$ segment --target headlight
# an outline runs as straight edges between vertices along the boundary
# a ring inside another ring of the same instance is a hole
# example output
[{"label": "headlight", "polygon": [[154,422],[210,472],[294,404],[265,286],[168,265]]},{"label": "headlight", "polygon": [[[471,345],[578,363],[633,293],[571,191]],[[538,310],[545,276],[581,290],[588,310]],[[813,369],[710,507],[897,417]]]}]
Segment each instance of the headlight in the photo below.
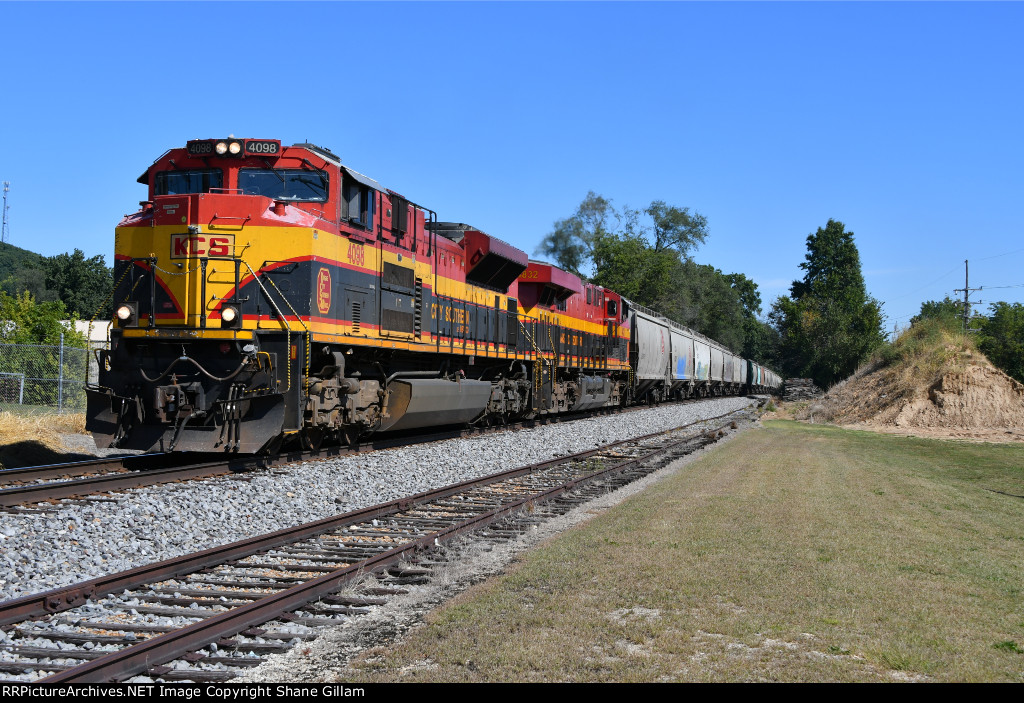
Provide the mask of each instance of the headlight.
[{"label": "headlight", "polygon": [[241,149],[241,145],[238,141],[234,141],[229,144],[228,149],[232,155],[236,155],[240,153]]},{"label": "headlight", "polygon": [[138,320],[138,304],[134,302],[128,302],[118,305],[115,311],[115,314],[120,326],[136,325]]},{"label": "headlight", "polygon": [[223,142],[217,142],[215,149],[217,154],[222,155],[228,151],[228,147],[227,143]]},{"label": "headlight", "polygon": [[241,321],[239,310],[236,306],[224,305],[221,310],[221,328],[236,328],[240,327]]}]

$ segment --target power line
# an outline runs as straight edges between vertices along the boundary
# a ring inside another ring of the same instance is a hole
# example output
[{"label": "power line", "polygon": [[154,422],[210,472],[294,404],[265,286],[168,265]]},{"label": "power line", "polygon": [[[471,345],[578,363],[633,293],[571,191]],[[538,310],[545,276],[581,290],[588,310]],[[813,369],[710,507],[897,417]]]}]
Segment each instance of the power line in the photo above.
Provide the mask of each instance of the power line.
[{"label": "power line", "polygon": [[1024,248],[1019,249],[1004,253],[982,258],[976,261],[983,261],[1004,256],[1021,252],[1024,252]]},{"label": "power line", "polygon": [[934,280],[913,291],[907,293],[890,299],[891,300],[898,300],[915,294],[942,280],[957,269],[957,266],[955,266]]},{"label": "power line", "polygon": [[984,286],[980,288],[985,290],[992,289],[996,289],[1017,288],[1024,287],[1024,284],[1013,284],[1015,285],[992,286]]}]

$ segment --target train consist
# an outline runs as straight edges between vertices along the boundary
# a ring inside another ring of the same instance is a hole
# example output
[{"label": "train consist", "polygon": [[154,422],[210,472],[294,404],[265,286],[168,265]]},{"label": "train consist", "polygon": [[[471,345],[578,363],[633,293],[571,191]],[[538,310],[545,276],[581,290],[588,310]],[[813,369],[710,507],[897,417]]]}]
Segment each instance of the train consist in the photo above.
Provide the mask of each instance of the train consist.
[{"label": "train consist", "polygon": [[329,150],[310,144],[283,145],[278,139],[196,139],[159,157],[137,180],[148,187],[148,198],[115,228],[114,323],[109,351],[99,352],[99,383],[88,388],[87,426],[100,446],[167,451],[272,451],[289,441],[313,448],[326,440],[349,443],[372,433],[444,425],[492,423],[672,398],[773,391],[781,384],[777,375],[706,338],[550,264],[528,260],[526,253],[469,225],[438,221],[436,214],[345,165]]}]

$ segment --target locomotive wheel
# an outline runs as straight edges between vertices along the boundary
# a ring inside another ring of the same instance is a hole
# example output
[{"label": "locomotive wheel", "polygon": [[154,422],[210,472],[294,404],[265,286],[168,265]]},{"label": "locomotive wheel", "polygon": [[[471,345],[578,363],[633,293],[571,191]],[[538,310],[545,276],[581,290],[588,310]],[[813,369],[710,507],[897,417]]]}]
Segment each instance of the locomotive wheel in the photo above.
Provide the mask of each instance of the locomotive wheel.
[{"label": "locomotive wheel", "polygon": [[324,432],[320,429],[316,427],[310,427],[304,429],[300,434],[300,440],[304,449],[311,451],[317,451],[322,444],[325,436]]},{"label": "locomotive wheel", "polygon": [[284,436],[280,435],[268,441],[268,442],[259,453],[263,454],[272,455],[278,453],[284,441]]},{"label": "locomotive wheel", "polygon": [[342,444],[346,446],[352,446],[356,444],[361,434],[361,428],[358,426],[350,425],[343,428],[339,431]]}]

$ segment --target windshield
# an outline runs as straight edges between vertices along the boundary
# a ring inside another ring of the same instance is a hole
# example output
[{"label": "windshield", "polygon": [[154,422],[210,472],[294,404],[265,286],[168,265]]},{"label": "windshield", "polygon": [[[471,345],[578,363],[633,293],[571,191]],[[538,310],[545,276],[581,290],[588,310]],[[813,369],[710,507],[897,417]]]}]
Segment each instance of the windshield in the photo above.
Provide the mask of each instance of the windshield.
[{"label": "windshield", "polygon": [[326,202],[328,190],[328,179],[326,174],[303,169],[242,169],[239,173],[239,187],[245,195],[260,195],[279,200]]},{"label": "windshield", "polygon": [[221,188],[223,184],[223,172],[219,169],[197,169],[193,170],[162,172],[157,172],[155,182],[155,195],[170,195],[196,193],[206,193],[215,188]]}]

